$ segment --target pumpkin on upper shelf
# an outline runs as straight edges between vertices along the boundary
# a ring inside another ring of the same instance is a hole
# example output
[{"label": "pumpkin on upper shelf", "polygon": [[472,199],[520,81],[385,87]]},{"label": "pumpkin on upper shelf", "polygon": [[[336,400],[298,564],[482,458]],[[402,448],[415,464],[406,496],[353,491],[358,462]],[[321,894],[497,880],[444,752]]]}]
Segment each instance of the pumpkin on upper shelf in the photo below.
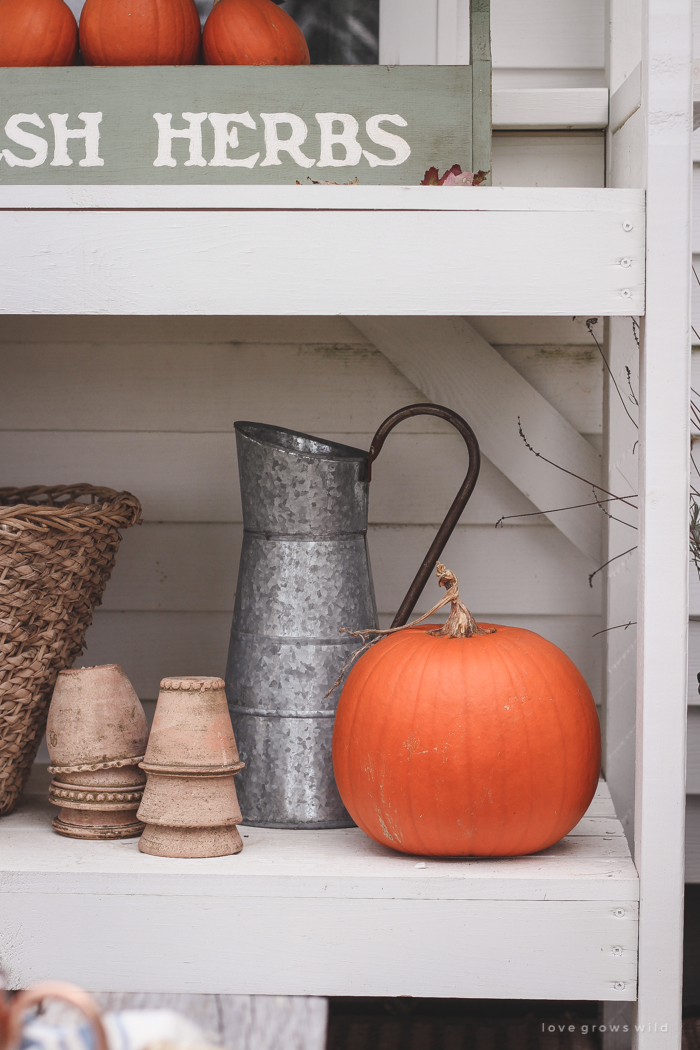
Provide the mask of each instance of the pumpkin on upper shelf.
[{"label": "pumpkin on upper shelf", "polygon": [[422,625],[395,629],[361,656],[348,676],[338,704],[333,737],[333,762],[338,791],[349,813],[361,829],[379,843],[404,853],[440,857],[513,857],[542,851],[567,835],[582,818],[594,796],[600,771],[600,728],[594,700],[580,671],[559,648],[535,633],[521,628],[477,623],[460,600],[455,575],[438,563],[439,583],[447,588],[451,611],[443,629]]},{"label": "pumpkin on upper shelf", "polygon": [[36,67],[72,65],[76,61],[78,49],[78,27],[73,13],[63,0],[0,0],[0,67]]},{"label": "pumpkin on upper shelf", "polygon": [[79,31],[81,51],[86,64],[90,66],[121,66],[188,65],[195,64],[199,56],[201,40],[200,20],[194,0],[86,0],[81,13]]},{"label": "pumpkin on upper shelf", "polygon": [[271,0],[215,0],[214,5],[206,21],[203,34],[203,47],[204,57],[206,64],[229,65],[310,65],[310,58],[308,46],[301,30],[294,20]]}]

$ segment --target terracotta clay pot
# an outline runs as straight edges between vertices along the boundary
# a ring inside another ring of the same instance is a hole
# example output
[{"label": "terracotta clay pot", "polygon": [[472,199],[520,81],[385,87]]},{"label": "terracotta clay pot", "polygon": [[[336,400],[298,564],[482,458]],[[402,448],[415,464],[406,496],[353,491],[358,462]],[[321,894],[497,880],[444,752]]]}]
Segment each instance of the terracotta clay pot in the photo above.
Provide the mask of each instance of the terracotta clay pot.
[{"label": "terracotta clay pot", "polygon": [[59,673],[50,706],[47,725],[47,739],[53,777],[48,800],[62,810],[52,823],[54,830],[69,837],[87,839],[109,839],[139,836],[144,826],[134,815],[140,803],[146,778],[138,766],[144,754],[148,737],[148,727],[143,709],[129,680],[117,664],[63,671]]},{"label": "terracotta clay pot", "polygon": [[223,679],[216,677],[183,676],[162,679],[151,732],[142,768],[147,772],[237,772],[242,768],[229,715]]},{"label": "terracotta clay pot", "polygon": [[149,776],[137,817],[147,825],[138,847],[142,852],[159,856],[186,858],[223,856],[239,852],[243,845],[236,827],[242,820],[233,777],[243,766],[238,754],[227,705],[223,679],[208,677],[177,677],[162,680],[152,729],[144,761],[139,765]]},{"label": "terracotta clay pot", "polygon": [[236,826],[213,828],[173,828],[156,825],[147,825],[145,830],[139,841],[139,849],[144,853],[156,856],[187,859],[209,858],[232,855],[240,852],[244,846]]},{"label": "terracotta clay pot", "polygon": [[232,774],[214,775],[177,775],[150,773],[139,811],[139,816],[145,823],[177,827],[212,827],[239,824],[242,819]]},{"label": "terracotta clay pot", "polygon": [[62,808],[52,824],[55,830],[70,837],[106,839],[139,836],[143,830],[143,823],[136,819],[135,811],[140,804],[147,776],[136,766],[131,765],[116,768],[70,773],[55,774],[49,789],[49,802]]},{"label": "terracotta clay pot", "polygon": [[143,853],[182,858],[213,857],[238,853],[244,847],[236,826],[242,819],[235,788],[233,774],[213,775],[162,775],[151,771],[148,776],[148,781],[138,815],[147,825],[138,846]]}]

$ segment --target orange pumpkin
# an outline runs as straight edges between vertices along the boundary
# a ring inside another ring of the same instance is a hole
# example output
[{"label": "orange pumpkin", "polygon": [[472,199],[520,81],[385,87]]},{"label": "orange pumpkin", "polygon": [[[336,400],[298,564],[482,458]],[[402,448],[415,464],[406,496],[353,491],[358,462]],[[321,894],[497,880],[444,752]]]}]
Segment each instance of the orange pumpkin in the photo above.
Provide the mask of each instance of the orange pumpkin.
[{"label": "orange pumpkin", "polygon": [[203,35],[203,51],[206,64],[231,65],[310,65],[308,46],[300,28],[288,14],[270,0],[216,0],[206,22]]},{"label": "orange pumpkin", "polygon": [[333,740],[334,771],[341,798],[357,825],[377,842],[405,853],[429,856],[519,856],[543,850],[564,837],[584,815],[595,793],[600,767],[600,728],[593,698],[579,670],[559,648],[529,630],[504,626],[477,625],[459,599],[455,577],[449,572],[453,611],[441,632],[425,624],[396,631],[373,646],[354,664],[338,704]]},{"label": "orange pumpkin", "polygon": [[0,0],[0,67],[64,66],[74,64],[77,56],[78,46],[78,27],[73,13],[63,0]]},{"label": "orange pumpkin", "polygon": [[201,39],[200,20],[194,0],[86,0],[80,19],[80,47],[86,64],[92,66],[190,65],[198,61]]}]

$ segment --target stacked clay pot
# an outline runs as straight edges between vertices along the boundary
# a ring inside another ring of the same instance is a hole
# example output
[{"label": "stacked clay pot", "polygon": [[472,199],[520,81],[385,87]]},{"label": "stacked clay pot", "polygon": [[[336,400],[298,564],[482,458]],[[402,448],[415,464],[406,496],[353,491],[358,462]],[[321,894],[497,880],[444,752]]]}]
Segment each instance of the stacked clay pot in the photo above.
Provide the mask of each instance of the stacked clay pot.
[{"label": "stacked clay pot", "polygon": [[141,768],[149,775],[138,816],[147,826],[138,844],[142,852],[163,857],[196,858],[223,856],[238,853],[243,845],[236,826],[242,820],[233,777],[244,766],[239,757],[226,701],[224,681],[217,677],[171,677],[162,680],[149,743]]},{"label": "stacked clay pot", "polygon": [[141,835],[144,826],[136,817],[146,778],[138,766],[144,756],[148,735],[147,721],[138,697],[120,666],[112,664],[59,672],[47,720],[47,741],[51,763],[49,770],[53,777],[49,792],[49,801],[61,810],[51,824],[55,831],[68,837],[84,839],[119,839]]}]

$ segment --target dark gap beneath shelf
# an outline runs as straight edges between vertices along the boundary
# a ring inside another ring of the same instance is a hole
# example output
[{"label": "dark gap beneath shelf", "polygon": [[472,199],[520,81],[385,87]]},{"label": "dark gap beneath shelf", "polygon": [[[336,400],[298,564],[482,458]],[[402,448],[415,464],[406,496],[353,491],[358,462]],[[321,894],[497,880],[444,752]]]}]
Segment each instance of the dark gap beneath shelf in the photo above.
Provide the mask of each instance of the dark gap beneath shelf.
[{"label": "dark gap beneath shelf", "polygon": [[598,1002],[574,1001],[491,1000],[399,997],[357,998],[334,997],[329,999],[329,1017],[327,1050],[541,1050],[596,1050],[601,1045],[598,1037],[599,1007]]}]

